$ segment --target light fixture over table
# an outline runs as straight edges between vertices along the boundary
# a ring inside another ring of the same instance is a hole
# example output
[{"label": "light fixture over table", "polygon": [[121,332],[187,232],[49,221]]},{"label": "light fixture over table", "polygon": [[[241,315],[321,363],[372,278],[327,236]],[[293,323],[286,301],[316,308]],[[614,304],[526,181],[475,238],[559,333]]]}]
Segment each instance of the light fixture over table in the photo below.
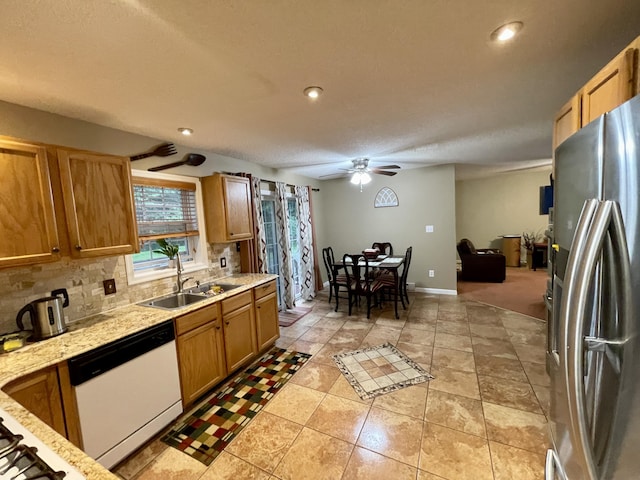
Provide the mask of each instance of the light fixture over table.
[{"label": "light fixture over table", "polygon": [[367,184],[371,182],[372,178],[368,172],[368,159],[364,158],[361,159],[353,160],[354,168],[350,181],[352,184],[360,186],[360,190],[362,193],[362,187]]},{"label": "light fixture over table", "polygon": [[363,171],[364,172],[357,172],[353,173],[353,174],[350,181],[352,184],[359,185],[357,184],[363,185],[367,184],[371,182],[371,177],[368,173]]}]

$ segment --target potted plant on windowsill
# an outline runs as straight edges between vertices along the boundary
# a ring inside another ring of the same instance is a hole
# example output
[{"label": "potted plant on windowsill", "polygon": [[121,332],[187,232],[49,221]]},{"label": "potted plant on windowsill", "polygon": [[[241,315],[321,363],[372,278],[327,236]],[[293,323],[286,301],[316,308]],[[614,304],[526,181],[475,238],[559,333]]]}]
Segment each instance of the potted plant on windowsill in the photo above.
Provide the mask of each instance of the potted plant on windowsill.
[{"label": "potted plant on windowsill", "polygon": [[168,242],[166,239],[162,238],[157,240],[157,244],[158,244],[160,248],[152,252],[162,254],[168,257],[168,266],[171,268],[175,267],[175,257],[179,251],[179,246],[175,244]]},{"label": "potted plant on windowsill", "polygon": [[540,236],[540,233],[530,232],[523,232],[522,237],[522,244],[526,251],[526,259],[528,268],[532,270],[533,262],[533,253],[534,245],[537,241]]}]

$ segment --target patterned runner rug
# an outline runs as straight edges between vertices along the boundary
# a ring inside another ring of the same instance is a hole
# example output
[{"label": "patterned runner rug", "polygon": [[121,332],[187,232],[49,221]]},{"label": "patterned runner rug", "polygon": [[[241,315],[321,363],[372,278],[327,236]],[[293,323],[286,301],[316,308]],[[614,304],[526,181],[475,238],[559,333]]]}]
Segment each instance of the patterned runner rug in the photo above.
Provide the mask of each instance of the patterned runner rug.
[{"label": "patterned runner rug", "polygon": [[313,309],[310,307],[294,307],[294,308],[279,312],[279,325],[285,327],[290,326],[309,313]]},{"label": "patterned runner rug", "polygon": [[274,395],[304,364],[312,356],[307,354],[275,347],[243,372],[224,384],[215,392],[179,419],[177,424],[162,438],[163,442],[184,452],[206,465],[210,465],[229,443],[267,403]]}]

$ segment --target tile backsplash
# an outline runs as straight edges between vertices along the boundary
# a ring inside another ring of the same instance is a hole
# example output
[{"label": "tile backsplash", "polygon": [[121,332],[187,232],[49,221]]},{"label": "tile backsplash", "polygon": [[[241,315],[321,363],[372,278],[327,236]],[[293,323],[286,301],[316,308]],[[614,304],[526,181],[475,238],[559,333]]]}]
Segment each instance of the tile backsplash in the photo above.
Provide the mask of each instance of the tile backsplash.
[{"label": "tile backsplash", "polygon": [[[0,334],[17,330],[16,321],[17,312],[26,304],[38,298],[49,296],[52,290],[65,287],[69,293],[70,303],[64,310],[66,321],[70,323],[94,314],[172,292],[175,284],[175,276],[134,285],[128,285],[124,256],[91,259],[75,260],[65,256],[61,261],[45,264],[0,270]],[[207,249],[210,268],[187,274],[195,280],[202,280],[221,277],[240,272],[240,255],[236,250],[235,242],[227,244],[208,244]],[[111,278],[115,279],[117,293],[105,297],[103,281]],[[227,258],[227,266],[221,269],[219,260],[220,256]]]}]

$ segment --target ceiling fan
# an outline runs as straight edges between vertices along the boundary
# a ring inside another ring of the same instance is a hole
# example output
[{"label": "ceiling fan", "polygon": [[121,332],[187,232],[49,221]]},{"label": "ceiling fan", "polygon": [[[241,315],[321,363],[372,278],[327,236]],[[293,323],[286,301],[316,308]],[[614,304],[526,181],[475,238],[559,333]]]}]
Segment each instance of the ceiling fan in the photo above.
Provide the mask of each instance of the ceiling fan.
[{"label": "ceiling fan", "polygon": [[351,183],[362,186],[370,182],[371,178],[370,173],[389,176],[393,176],[397,174],[397,172],[388,170],[398,169],[402,168],[397,165],[389,165],[372,168],[368,168],[369,159],[367,158],[352,159],[353,167],[349,169],[341,169],[347,173],[341,174],[335,174],[325,175],[321,177],[333,176],[337,175],[344,176],[351,174]]}]

